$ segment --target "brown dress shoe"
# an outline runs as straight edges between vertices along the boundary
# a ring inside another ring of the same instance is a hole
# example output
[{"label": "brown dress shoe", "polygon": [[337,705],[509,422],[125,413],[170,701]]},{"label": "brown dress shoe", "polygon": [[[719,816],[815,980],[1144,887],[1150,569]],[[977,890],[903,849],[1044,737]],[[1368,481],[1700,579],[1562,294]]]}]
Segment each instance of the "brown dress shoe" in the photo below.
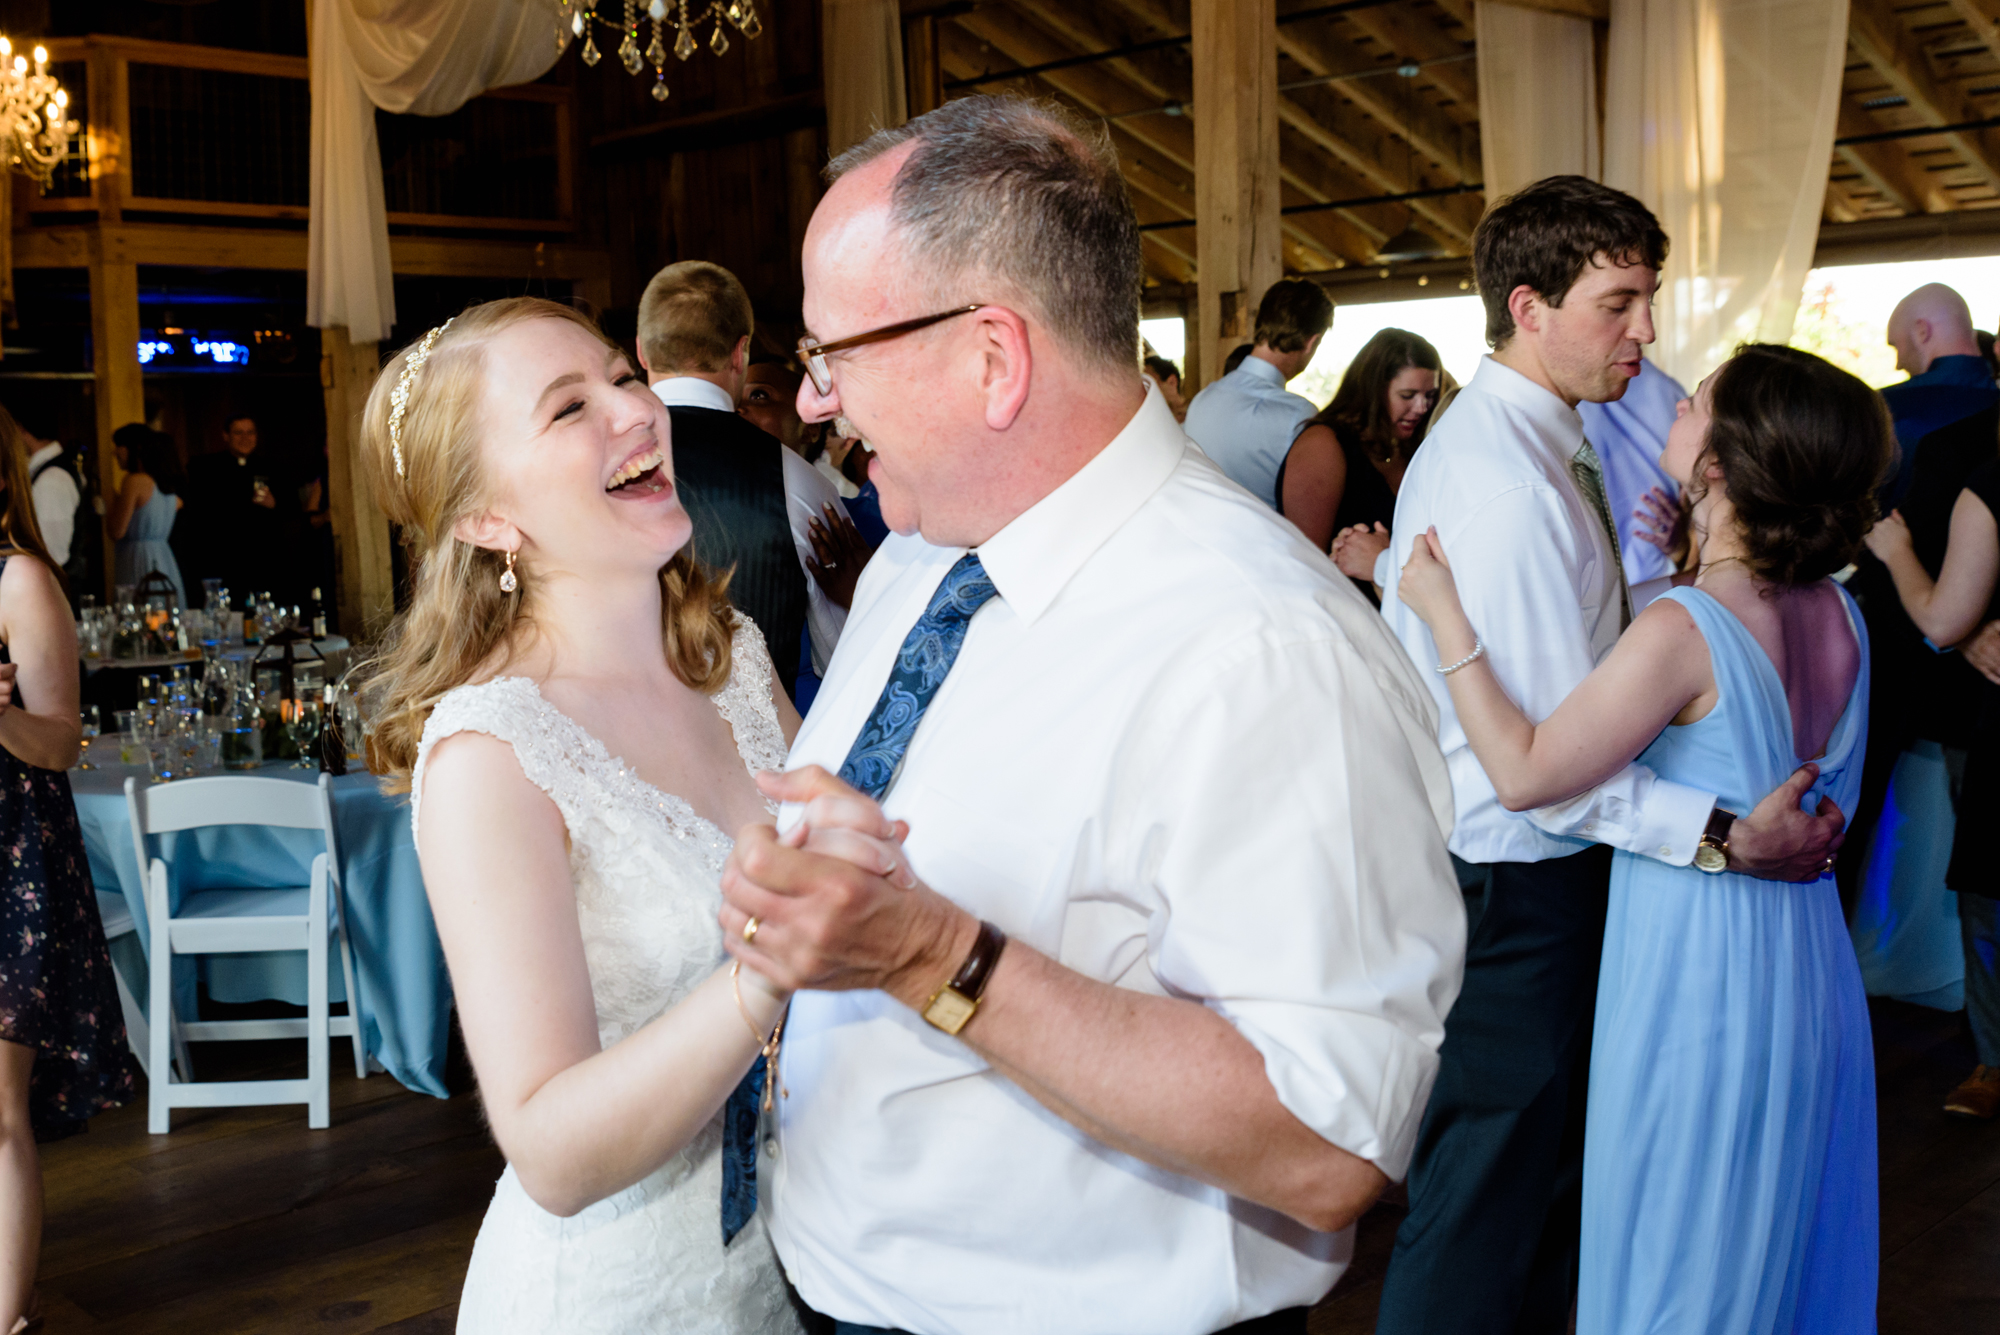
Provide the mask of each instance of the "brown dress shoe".
[{"label": "brown dress shoe", "polygon": [[1988,1120],[2000,1115],[2000,1068],[1981,1065],[1947,1097],[1944,1112]]}]

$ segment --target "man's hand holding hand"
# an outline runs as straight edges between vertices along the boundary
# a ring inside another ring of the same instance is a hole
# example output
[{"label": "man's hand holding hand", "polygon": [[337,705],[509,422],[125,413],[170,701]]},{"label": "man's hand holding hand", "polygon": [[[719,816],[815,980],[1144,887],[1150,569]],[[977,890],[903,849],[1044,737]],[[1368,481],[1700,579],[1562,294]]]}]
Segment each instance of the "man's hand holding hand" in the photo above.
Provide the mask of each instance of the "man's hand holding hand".
[{"label": "man's hand holding hand", "polygon": [[[805,806],[802,821],[783,836],[764,824],[743,829],[721,877],[725,905],[719,915],[728,952],[784,989],[850,990],[882,989],[918,1010],[951,978],[977,938],[978,920],[921,883],[901,850],[908,826],[888,820],[878,804],[816,765],[793,771],[759,775],[759,786],[768,797]],[[752,941],[745,941],[742,932],[753,915],[759,923]]]}]

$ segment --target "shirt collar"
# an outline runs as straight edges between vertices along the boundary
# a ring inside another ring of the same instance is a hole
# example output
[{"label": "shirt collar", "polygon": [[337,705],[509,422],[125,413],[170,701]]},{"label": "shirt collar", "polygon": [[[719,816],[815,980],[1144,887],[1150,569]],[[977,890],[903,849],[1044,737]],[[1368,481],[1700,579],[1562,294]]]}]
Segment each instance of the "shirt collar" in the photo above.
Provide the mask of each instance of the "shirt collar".
[{"label": "shirt collar", "polygon": [[1974,355],[1950,355],[1934,359],[1929,369],[1923,375],[1911,377],[1907,383],[1926,385],[1956,385],[1989,388],[1993,386],[1994,379],[1984,359]]},{"label": "shirt collar", "polygon": [[1246,355],[1233,375],[1263,382],[1273,388],[1283,389],[1286,383],[1285,378],[1276,366],[1254,355]]},{"label": "shirt collar", "polygon": [[726,390],[710,381],[694,376],[673,376],[651,384],[650,389],[662,403],[668,406],[681,406],[702,408],[732,413],[736,412],[736,406]]},{"label": "shirt collar", "polygon": [[33,453],[30,457],[28,462],[31,470],[45,462],[58,456],[62,451],[62,446],[60,442],[50,442]]},{"label": "shirt collar", "polygon": [[1490,395],[1527,414],[1561,449],[1561,459],[1566,464],[1585,444],[1583,421],[1579,413],[1554,393],[1488,355],[1482,357],[1479,367],[1466,391]]},{"label": "shirt collar", "polygon": [[978,549],[982,564],[1000,596],[1023,622],[1033,622],[1044,612],[1079,569],[1167,480],[1184,456],[1188,441],[1158,390],[1148,378],[1143,402],[1125,427],[1074,475],[1007,525]]}]

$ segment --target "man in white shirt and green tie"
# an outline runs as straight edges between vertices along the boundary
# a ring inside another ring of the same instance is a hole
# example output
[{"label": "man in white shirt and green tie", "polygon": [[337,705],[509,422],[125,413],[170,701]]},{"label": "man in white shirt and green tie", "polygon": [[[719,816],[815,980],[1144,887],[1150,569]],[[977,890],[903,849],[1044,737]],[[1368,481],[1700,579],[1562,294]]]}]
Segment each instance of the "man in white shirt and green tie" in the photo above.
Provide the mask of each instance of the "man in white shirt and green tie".
[{"label": "man in white shirt and green tie", "polygon": [[1706,839],[1723,848],[1729,869],[1774,879],[1814,880],[1828,863],[1844,821],[1828,802],[1817,817],[1798,809],[1814,771],[1804,770],[1746,814],[1721,810],[1713,795],[1663,780],[1636,762],[1586,793],[1542,809],[1513,813],[1501,806],[1458,721],[1429,629],[1394,594],[1412,543],[1434,526],[1451,557],[1461,599],[1507,692],[1532,719],[1546,718],[1610,650],[1633,614],[1599,462],[1576,404],[1617,400],[1640,371],[1642,348],[1654,340],[1651,305],[1669,244],[1655,217],[1636,199],[1578,176],[1548,178],[1493,206],[1474,233],[1474,263],[1493,350],[1418,451],[1398,494],[1391,549],[1375,567],[1385,582],[1382,613],[1439,703],[1440,741],[1451,771],[1457,817],[1450,842],[1473,919],[1462,991],[1449,1018],[1439,1079],[1427,1110],[1410,1176],[1410,1212],[1400,1227],[1375,1328],[1383,1335],[1524,1335],[1567,1330],[1576,1287],[1585,1089],[1613,848],[1686,866]]}]

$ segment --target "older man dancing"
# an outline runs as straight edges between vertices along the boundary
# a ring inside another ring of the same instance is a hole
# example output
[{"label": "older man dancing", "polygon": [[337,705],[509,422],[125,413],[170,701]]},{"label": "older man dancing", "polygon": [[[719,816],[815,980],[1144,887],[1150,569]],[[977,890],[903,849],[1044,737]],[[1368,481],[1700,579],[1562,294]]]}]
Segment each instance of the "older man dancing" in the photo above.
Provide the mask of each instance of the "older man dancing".
[{"label": "older man dancing", "polygon": [[726,939],[745,964],[801,988],[783,1042],[776,1114],[759,1155],[780,1254],[798,1291],[841,1332],[1295,1332],[1349,1259],[1352,1222],[1407,1165],[1461,968],[1465,924],[1443,842],[1451,807],[1429,694],[1370,608],[1319,552],[1192,448],[1139,369],[1139,235],[1110,144],[1053,106],[975,96],[878,135],[839,159],[805,242],[806,416],[846,415],[869,441],[892,537],[869,565],[791,773],[764,781],[790,807],[786,833],[747,829],[724,878]]}]

